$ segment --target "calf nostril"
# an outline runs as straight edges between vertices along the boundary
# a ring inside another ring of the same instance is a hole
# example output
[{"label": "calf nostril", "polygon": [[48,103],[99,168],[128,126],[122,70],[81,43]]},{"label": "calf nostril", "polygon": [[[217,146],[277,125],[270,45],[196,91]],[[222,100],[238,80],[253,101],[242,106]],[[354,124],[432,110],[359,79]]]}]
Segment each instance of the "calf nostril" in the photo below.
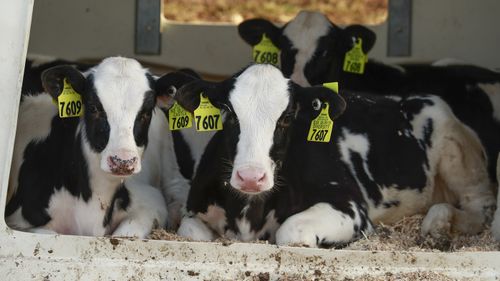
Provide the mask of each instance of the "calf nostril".
[{"label": "calf nostril", "polygon": [[262,175],[263,176],[258,179],[258,183],[263,183],[266,179],[266,174],[265,173]]}]

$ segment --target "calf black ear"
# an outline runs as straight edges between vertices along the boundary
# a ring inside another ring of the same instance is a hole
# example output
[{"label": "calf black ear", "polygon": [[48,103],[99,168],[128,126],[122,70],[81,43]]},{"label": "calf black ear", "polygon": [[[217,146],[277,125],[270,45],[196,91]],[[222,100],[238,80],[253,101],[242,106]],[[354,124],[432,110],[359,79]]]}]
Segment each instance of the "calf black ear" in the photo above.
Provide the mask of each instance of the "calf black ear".
[{"label": "calf black ear", "polygon": [[315,104],[314,100],[318,99],[321,103],[328,102],[330,106],[330,110],[329,114],[332,119],[335,119],[339,116],[345,111],[346,107],[346,103],[344,99],[338,94],[331,90],[323,86],[302,87],[294,83],[292,85],[292,91],[294,102],[299,104],[301,109],[310,112],[317,109],[314,108]]},{"label": "calf black ear", "polygon": [[174,99],[184,108],[189,112],[193,112],[199,106],[200,100],[200,94],[203,93],[211,102],[215,106],[221,108],[226,108],[228,105],[228,99],[229,93],[234,83],[234,78],[229,79],[221,82],[211,82],[200,79],[191,82],[183,86],[179,89],[175,95]]},{"label": "calf black ear", "polygon": [[262,39],[264,33],[272,41],[275,46],[279,47],[279,39],[281,35],[281,30],[268,20],[262,19],[252,19],[244,21],[238,25],[238,31],[241,38],[251,46],[257,45]]},{"label": "calf black ear", "polygon": [[190,69],[181,69],[181,70],[174,72],[169,73],[164,75],[155,81],[155,88],[157,100],[157,105],[162,108],[168,109],[172,106],[174,102],[174,98],[179,88],[193,81],[200,79],[200,76],[194,71]]},{"label": "calf black ear", "polygon": [[353,39],[358,38],[362,38],[362,48],[364,53],[367,54],[373,47],[376,41],[376,34],[371,30],[361,25],[349,25],[344,30],[344,37],[347,42],[346,42],[349,49],[352,48],[354,41]]},{"label": "calf black ear", "polygon": [[52,67],[42,72],[41,76],[43,88],[47,92],[56,100],[58,96],[62,92],[64,84],[63,82],[65,78],[66,78],[76,92],[83,96],[85,92],[85,86],[86,78],[82,74],[82,73],[72,66],[68,65],[62,65],[58,66]]}]

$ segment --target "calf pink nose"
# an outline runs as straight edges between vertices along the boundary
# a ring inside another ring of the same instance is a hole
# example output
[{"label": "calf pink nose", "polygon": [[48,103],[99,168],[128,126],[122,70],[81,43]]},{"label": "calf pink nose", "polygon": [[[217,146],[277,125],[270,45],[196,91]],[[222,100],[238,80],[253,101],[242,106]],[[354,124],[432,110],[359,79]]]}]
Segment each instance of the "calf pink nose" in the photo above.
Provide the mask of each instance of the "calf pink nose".
[{"label": "calf pink nose", "polygon": [[116,156],[110,156],[108,159],[108,164],[112,173],[118,175],[128,175],[132,174],[135,168],[137,161],[137,157],[133,157],[128,159],[122,159],[119,157],[115,155]]},{"label": "calf pink nose", "polygon": [[266,180],[266,175],[264,170],[252,167],[241,169],[236,172],[237,178],[242,191],[249,192],[260,192],[262,187]]}]

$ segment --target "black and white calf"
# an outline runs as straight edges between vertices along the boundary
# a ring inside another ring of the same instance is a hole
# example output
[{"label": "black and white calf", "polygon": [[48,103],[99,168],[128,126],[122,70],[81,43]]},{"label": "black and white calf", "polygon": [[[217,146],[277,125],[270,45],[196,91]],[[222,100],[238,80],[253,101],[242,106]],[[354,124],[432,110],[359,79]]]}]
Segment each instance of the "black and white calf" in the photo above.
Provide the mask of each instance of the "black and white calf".
[{"label": "black and white calf", "polygon": [[[218,83],[199,80],[186,84],[177,91],[175,98],[186,110],[192,111],[198,106],[200,93],[204,93],[224,114],[224,129],[216,133],[205,150],[192,183],[187,205],[188,216],[184,216],[178,234],[200,240],[213,240],[217,235],[243,240],[268,239],[279,244],[301,243],[312,247],[344,244],[372,230],[372,222],[394,222],[406,215],[427,212],[422,228],[423,234],[439,235],[452,229],[467,233],[482,231],[484,222],[489,219],[495,202],[489,183],[482,146],[474,133],[458,121],[444,102],[433,96],[417,96],[397,101],[386,97],[361,95],[348,92],[338,95],[323,87],[301,87],[286,79],[278,69],[269,65],[253,65],[228,80]],[[311,122],[327,102],[330,107],[329,115],[335,120],[332,138],[329,143],[313,143],[306,140]]]},{"label": "black and white calf", "polygon": [[[6,223],[14,229],[36,232],[103,236],[108,235],[145,237],[154,225],[163,226],[166,221],[167,213],[164,199],[160,191],[141,180],[123,181],[135,175],[151,174],[151,170],[142,172],[141,160],[149,138],[148,133],[151,121],[157,114],[153,112],[157,99],[164,99],[165,95],[156,87],[159,83],[136,60],[118,57],[106,58],[98,65],[83,73],[71,66],[63,65],[56,66],[43,72],[42,81],[45,92],[25,95],[20,106],[16,139],[9,184],[10,199],[6,211]],[[58,107],[53,101],[61,92],[65,78],[82,97],[84,113],[81,118],[58,118]],[[144,166],[152,166],[147,161]]]},{"label": "black and white calf", "polygon": [[487,69],[450,60],[442,60],[433,65],[423,64],[389,65],[370,60],[366,63],[364,73],[360,74],[343,71],[345,55],[353,46],[357,38],[362,38],[362,50],[367,54],[375,44],[376,34],[362,25],[352,25],[341,28],[332,23],[325,15],[318,12],[303,11],[281,28],[266,20],[256,19],[245,21],[239,25],[240,36],[251,45],[257,44],[265,33],[281,50],[281,68],[284,74],[296,83],[303,86],[318,85],[326,82],[339,81],[341,89],[364,91],[381,95],[391,95],[406,96],[416,93],[423,92],[437,95],[447,102],[457,117],[477,133],[486,150],[488,158],[488,169],[491,181],[496,181],[495,170],[497,156],[500,151],[500,73]]}]

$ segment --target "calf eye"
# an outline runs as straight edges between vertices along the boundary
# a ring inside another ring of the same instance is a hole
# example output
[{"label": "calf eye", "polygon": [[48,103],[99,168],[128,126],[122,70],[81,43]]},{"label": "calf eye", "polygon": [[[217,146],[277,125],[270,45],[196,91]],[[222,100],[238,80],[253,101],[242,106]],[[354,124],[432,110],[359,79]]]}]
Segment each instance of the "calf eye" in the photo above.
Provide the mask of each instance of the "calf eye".
[{"label": "calf eye", "polygon": [[167,94],[171,96],[175,95],[175,94],[177,90],[175,86],[170,86],[167,90]]},{"label": "calf eye", "polygon": [[315,98],[312,102],[312,106],[315,111],[316,109],[316,111],[321,109],[321,102],[320,100],[316,98],[316,100]]}]

